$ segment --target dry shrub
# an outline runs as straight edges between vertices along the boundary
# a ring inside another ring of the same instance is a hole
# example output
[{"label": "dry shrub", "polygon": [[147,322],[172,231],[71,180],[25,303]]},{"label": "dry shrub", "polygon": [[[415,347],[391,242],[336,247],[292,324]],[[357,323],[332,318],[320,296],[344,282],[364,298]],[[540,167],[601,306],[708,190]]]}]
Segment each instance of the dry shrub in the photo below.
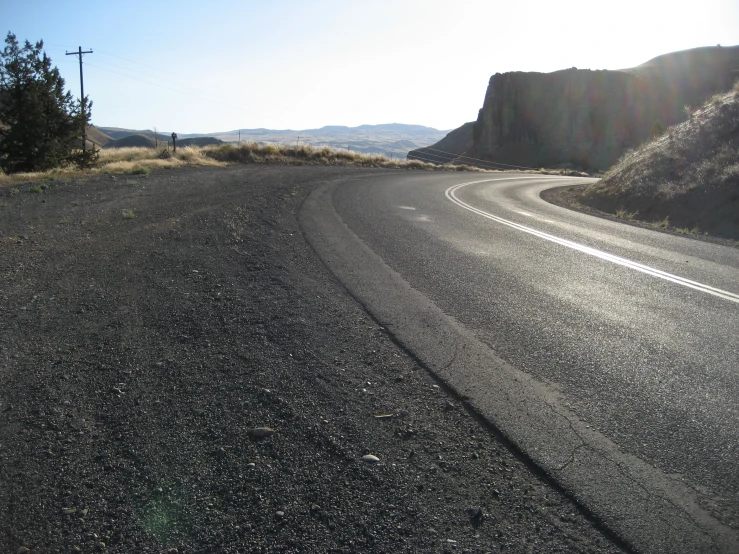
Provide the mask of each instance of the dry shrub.
[{"label": "dry shrub", "polygon": [[238,145],[224,144],[201,147],[195,146],[182,147],[173,152],[161,149],[141,147],[130,147],[110,149],[102,149],[95,168],[85,171],[63,168],[50,172],[7,175],[0,173],[0,184],[17,183],[104,173],[127,174],[155,169],[168,169],[186,166],[223,166],[232,163],[252,163],[306,165],[329,165],[457,171],[481,171],[476,168],[465,165],[451,165],[443,166],[416,160],[403,161],[390,159],[380,154],[365,154],[348,150],[335,150],[327,146],[262,144],[251,142]]}]

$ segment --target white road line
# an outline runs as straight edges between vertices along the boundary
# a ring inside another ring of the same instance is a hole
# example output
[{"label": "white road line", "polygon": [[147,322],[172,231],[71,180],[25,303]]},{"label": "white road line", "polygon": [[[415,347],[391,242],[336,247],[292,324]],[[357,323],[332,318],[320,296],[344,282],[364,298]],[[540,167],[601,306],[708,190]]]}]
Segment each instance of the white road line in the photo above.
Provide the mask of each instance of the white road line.
[{"label": "white road line", "polygon": [[721,298],[739,304],[739,295],[734,293],[713,287],[672,274],[587,246],[534,229],[499,217],[474,207],[456,198],[455,192],[463,187],[480,183],[524,179],[536,179],[536,177],[515,177],[517,178],[489,179],[476,181],[459,184],[448,188],[445,192],[445,196],[454,203],[472,212],[507,226],[590,255],[668,281]]}]

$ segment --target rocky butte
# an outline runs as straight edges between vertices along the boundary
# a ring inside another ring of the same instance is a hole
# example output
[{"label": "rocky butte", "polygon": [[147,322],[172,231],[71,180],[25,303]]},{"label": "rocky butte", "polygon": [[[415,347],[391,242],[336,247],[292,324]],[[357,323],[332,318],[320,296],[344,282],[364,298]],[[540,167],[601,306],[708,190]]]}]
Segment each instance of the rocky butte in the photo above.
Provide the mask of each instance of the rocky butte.
[{"label": "rocky butte", "polygon": [[411,151],[408,156],[445,163],[461,155],[499,163],[530,167],[575,167],[592,170],[608,168],[627,150],[650,138],[655,126],[668,126],[685,120],[689,116],[685,106],[698,106],[714,93],[726,91],[739,76],[739,46],[724,47],[717,46],[699,48],[662,55],[634,68],[619,70],[594,70],[571,68],[550,73],[520,72],[497,73],[490,78],[483,105],[475,122],[466,123],[432,146]]}]

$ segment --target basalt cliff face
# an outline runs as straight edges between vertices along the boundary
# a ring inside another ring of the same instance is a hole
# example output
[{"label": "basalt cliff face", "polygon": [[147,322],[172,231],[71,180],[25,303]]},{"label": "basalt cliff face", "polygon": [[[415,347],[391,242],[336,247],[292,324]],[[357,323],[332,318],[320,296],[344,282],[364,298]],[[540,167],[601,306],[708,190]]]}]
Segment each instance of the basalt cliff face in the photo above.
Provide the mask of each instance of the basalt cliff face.
[{"label": "basalt cliff face", "polygon": [[698,106],[714,93],[727,90],[739,75],[739,46],[701,48],[663,55],[635,68],[623,70],[581,70],[574,68],[551,73],[513,72],[493,75],[490,79],[483,106],[474,125],[466,124],[452,133],[472,135],[458,138],[454,143],[465,147],[452,148],[442,143],[410,152],[409,156],[445,162],[455,158],[458,163],[472,161],[466,156],[497,163],[530,167],[572,166],[587,169],[604,169],[612,165],[626,149],[637,146],[651,136],[655,122],[668,126],[686,119],[685,105]]}]

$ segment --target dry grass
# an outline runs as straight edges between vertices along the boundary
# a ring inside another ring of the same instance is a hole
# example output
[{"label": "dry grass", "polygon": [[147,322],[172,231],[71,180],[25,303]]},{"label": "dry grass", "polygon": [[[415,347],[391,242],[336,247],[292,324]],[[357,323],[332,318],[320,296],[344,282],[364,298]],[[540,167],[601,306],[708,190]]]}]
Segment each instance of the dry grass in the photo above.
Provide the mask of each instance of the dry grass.
[{"label": "dry grass", "polygon": [[739,117],[739,85],[735,85],[732,91],[712,96],[702,107],[690,111],[690,120],[668,128],[667,133],[625,154],[600,182],[590,186],[584,193],[582,200],[587,204],[625,219],[630,219],[627,214],[660,228],[701,229],[717,236],[730,237],[739,232]]},{"label": "dry grass", "polygon": [[368,155],[346,150],[334,150],[327,147],[297,146],[250,143],[239,145],[225,144],[201,147],[193,146],[178,148],[175,153],[160,149],[137,147],[102,149],[95,167],[87,170],[77,170],[73,168],[60,168],[49,172],[8,174],[0,173],[0,186],[18,183],[61,180],[88,175],[105,174],[148,174],[150,170],[176,168],[186,166],[204,166],[219,167],[237,163],[308,165],[327,165],[457,171],[480,171],[476,168],[465,165],[439,166],[417,160],[403,161],[393,160],[381,155]]}]

